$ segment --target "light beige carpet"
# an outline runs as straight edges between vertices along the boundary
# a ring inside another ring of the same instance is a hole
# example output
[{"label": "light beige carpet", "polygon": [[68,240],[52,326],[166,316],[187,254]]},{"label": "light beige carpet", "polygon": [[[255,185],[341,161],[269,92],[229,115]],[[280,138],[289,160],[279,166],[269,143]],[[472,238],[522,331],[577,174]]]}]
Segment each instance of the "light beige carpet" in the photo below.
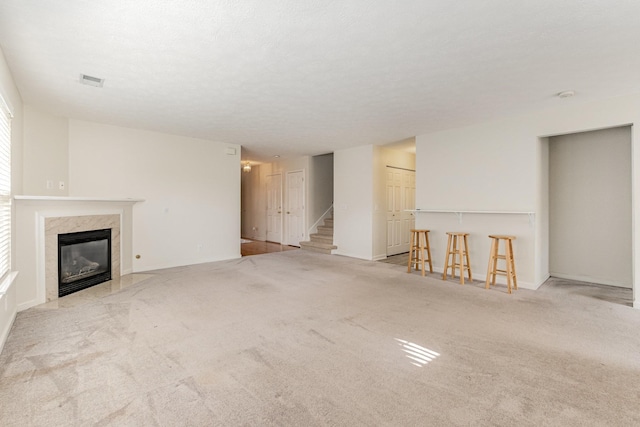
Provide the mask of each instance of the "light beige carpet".
[{"label": "light beige carpet", "polygon": [[162,271],[119,292],[98,298],[76,298],[75,303],[41,306],[19,313],[0,360],[0,426],[56,425],[177,426],[293,425],[298,426],[331,425],[356,426],[475,425],[534,426],[640,425],[640,311],[592,297],[571,287],[545,287],[535,292],[521,289],[508,296],[503,287],[486,291],[476,284],[464,285],[408,273],[400,266],[297,251],[292,251]]}]

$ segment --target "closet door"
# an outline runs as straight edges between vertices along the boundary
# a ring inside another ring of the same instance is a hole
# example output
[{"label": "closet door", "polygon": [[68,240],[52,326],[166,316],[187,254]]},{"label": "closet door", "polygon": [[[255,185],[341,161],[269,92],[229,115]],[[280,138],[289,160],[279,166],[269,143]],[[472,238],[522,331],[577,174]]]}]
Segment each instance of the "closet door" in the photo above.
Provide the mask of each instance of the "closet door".
[{"label": "closet door", "polygon": [[286,244],[294,246],[300,246],[300,241],[304,240],[305,235],[304,222],[305,212],[304,199],[305,201],[304,182],[304,171],[299,171],[286,172],[285,216]]},{"label": "closet door", "polygon": [[415,216],[406,210],[415,209],[415,171],[406,170],[387,166],[386,171],[386,192],[387,226],[387,256],[395,255],[409,251],[410,237],[410,231],[415,225]]},{"label": "closet door", "polygon": [[278,174],[268,175],[266,183],[267,201],[267,221],[266,240],[271,242],[282,243],[282,176],[279,172]]}]

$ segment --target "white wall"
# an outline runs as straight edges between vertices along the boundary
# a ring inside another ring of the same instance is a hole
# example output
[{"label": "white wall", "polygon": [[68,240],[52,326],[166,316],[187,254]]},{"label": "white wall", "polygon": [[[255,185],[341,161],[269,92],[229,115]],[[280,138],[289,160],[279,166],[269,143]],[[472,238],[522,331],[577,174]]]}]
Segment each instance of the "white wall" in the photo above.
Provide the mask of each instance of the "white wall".
[{"label": "white wall", "polygon": [[[453,214],[442,227],[450,230],[470,228],[472,241],[485,242],[471,248],[472,263],[478,263],[474,274],[481,277],[486,273],[489,245],[487,234],[497,232],[504,233],[511,232],[518,233],[515,248],[519,283],[536,289],[548,276],[548,269],[540,259],[548,249],[548,240],[537,231],[546,221],[543,202],[547,189],[543,187],[541,151],[541,138],[550,136],[619,126],[636,123],[640,120],[640,96],[633,95],[581,104],[574,100],[557,108],[537,113],[419,136],[416,138],[417,162],[417,207],[427,209],[513,210],[536,212],[534,228],[521,224],[522,215],[507,215],[465,216],[461,225]],[[634,271],[640,271],[640,253],[637,249],[640,241],[640,149],[640,132],[635,125],[632,130],[632,156]],[[418,214],[416,226],[430,228],[429,214]],[[635,307],[640,303],[639,276],[634,274]],[[473,226],[466,218],[478,218]]]},{"label": "white wall", "polygon": [[368,145],[334,152],[334,244],[339,248],[333,253],[341,255],[370,260],[386,258],[386,167],[389,166],[413,170],[417,167],[415,154],[379,146]]},{"label": "white wall", "polygon": [[[236,145],[106,125],[70,119],[69,127],[69,195],[92,197],[129,197],[146,199],[134,207],[133,238],[133,252],[141,258],[134,260],[134,272],[240,257],[240,147]],[[229,155],[226,149],[235,149],[235,154]]]},{"label": "white wall", "polygon": [[551,276],[632,288],[631,237],[631,136],[630,127],[616,128],[558,136],[549,138],[549,184],[550,226],[549,238],[550,256],[549,268]]},{"label": "white wall", "polygon": [[335,254],[370,260],[373,259],[373,222],[374,200],[373,196],[374,182],[373,166],[374,162],[374,146],[367,145],[334,152],[334,243],[337,247]]},{"label": "white wall", "polygon": [[[24,166],[23,170],[24,184],[24,193],[31,195],[68,196],[68,119],[54,116],[41,112],[29,105],[24,105]],[[60,182],[65,183],[64,188],[60,189]],[[51,188],[47,188],[47,181],[50,181]]]}]

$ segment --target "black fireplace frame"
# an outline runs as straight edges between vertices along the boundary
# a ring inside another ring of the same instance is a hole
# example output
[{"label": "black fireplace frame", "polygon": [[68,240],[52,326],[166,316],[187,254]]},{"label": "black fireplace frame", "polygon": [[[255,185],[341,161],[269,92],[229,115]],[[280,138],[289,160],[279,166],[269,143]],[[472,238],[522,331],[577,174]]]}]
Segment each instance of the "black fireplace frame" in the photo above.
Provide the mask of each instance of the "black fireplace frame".
[{"label": "black fireplace frame", "polygon": [[[90,287],[108,281],[112,279],[112,244],[111,239],[112,229],[105,229],[68,233],[58,235],[58,298]],[[108,267],[107,271],[82,279],[69,283],[63,283],[62,270],[62,247],[77,244],[103,240],[107,239],[107,261]]]}]

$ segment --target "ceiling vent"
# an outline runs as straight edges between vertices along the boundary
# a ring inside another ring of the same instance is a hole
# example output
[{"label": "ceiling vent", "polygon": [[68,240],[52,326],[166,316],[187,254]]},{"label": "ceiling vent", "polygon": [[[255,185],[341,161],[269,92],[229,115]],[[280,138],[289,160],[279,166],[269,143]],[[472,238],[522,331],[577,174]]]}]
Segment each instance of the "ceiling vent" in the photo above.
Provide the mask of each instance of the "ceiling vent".
[{"label": "ceiling vent", "polygon": [[99,78],[83,74],[80,74],[80,83],[96,87],[103,87],[104,81],[104,79]]}]

